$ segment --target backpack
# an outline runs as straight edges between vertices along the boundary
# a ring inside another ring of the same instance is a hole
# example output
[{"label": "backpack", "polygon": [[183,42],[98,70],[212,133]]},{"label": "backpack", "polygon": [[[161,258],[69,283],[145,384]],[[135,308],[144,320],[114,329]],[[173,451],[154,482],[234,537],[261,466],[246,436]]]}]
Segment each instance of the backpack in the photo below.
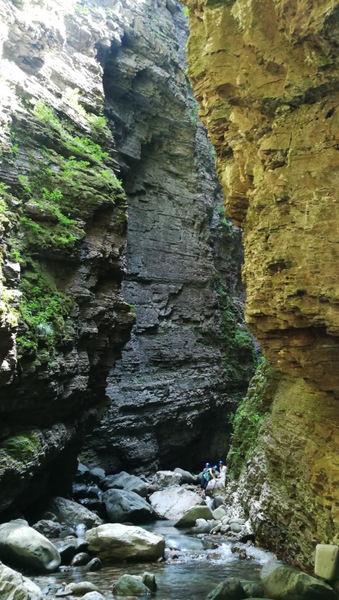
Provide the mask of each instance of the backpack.
[{"label": "backpack", "polygon": [[210,469],[207,469],[203,475],[203,476],[207,482],[208,481],[211,479],[211,473]]}]

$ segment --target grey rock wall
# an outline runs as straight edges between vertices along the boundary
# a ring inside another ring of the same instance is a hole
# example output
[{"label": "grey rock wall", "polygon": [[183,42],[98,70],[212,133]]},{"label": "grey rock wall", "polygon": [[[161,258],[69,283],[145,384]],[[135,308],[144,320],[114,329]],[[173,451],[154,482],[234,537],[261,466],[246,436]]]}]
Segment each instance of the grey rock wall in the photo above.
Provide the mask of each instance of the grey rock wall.
[{"label": "grey rock wall", "polygon": [[130,341],[124,349],[122,357],[108,379],[107,393],[111,401],[111,407],[87,444],[83,457],[86,462],[98,463],[110,472],[124,469],[138,472],[178,466],[197,470],[205,459],[215,460],[226,457],[230,429],[228,415],[246,388],[253,358],[251,349],[243,351],[241,372],[230,372],[223,358],[228,341],[224,339],[221,324],[220,301],[216,288],[226,290],[229,297],[234,296],[234,319],[240,321],[244,292],[240,279],[240,267],[242,259],[240,232],[221,217],[223,200],[214,169],[214,159],[204,130],[197,115],[197,109],[185,71],[185,48],[188,32],[181,4],[163,1],[146,0],[139,15],[137,4],[129,22],[125,21],[121,44],[102,54],[101,59],[104,67],[105,111],[113,126],[128,204],[127,275],[123,283],[123,297],[135,308],[136,320]]}]

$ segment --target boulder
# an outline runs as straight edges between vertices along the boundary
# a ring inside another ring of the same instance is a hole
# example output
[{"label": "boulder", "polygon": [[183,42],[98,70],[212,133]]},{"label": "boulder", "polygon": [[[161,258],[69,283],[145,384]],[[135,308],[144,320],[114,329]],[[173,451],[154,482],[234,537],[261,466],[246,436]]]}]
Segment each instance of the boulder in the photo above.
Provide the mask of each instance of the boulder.
[{"label": "boulder", "polygon": [[142,580],[144,584],[148,587],[151,592],[156,592],[157,588],[157,585],[154,573],[144,572],[142,576]]},{"label": "boulder", "polygon": [[121,596],[133,596],[144,595],[150,594],[150,590],[143,582],[141,577],[127,574],[124,574],[117,580],[113,587],[113,591],[114,595]]},{"label": "boulder", "polygon": [[339,548],[337,545],[321,544],[316,545],[315,562],[315,570],[314,568],[315,575],[329,581],[333,581],[339,577]]},{"label": "boulder", "polygon": [[83,539],[76,538],[67,540],[60,541],[56,540],[55,544],[61,557],[61,565],[69,565],[75,555],[81,552],[85,552],[87,549],[87,543]]},{"label": "boulder", "polygon": [[239,579],[234,577],[229,577],[223,582],[217,585],[215,589],[210,592],[207,596],[208,600],[243,600],[246,596]]},{"label": "boulder", "polygon": [[181,478],[181,483],[185,483],[189,484],[196,485],[200,483],[200,480],[198,475],[194,475],[188,471],[182,469],[178,467],[174,469],[174,473],[176,473],[180,474]]},{"label": "boulder", "polygon": [[202,519],[197,519],[196,524],[196,526],[192,531],[197,534],[206,533],[210,533],[214,526],[215,522],[213,521],[209,521],[209,522],[204,519],[200,518]]},{"label": "boulder", "polygon": [[52,520],[48,520],[42,519],[35,523],[32,527],[41,534],[46,536],[55,538],[59,537],[62,531],[61,524]]},{"label": "boulder", "polygon": [[78,503],[61,497],[54,497],[49,504],[49,510],[55,514],[60,522],[67,524],[65,525],[73,526],[77,524],[83,524],[90,529],[103,523],[102,520],[97,515]]},{"label": "boulder", "polygon": [[80,552],[73,557],[70,564],[73,567],[85,566],[89,563],[91,559],[89,555],[85,552]]},{"label": "boulder", "polygon": [[180,528],[191,527],[195,525],[197,519],[213,520],[213,513],[207,505],[198,505],[200,506],[195,506],[190,509],[175,523],[175,527]]},{"label": "boulder", "polygon": [[252,581],[240,580],[241,585],[246,595],[246,598],[254,598],[263,597],[264,595],[264,591],[263,587],[260,582]]},{"label": "boulder", "polygon": [[116,522],[131,522],[135,524],[145,523],[155,519],[156,517],[153,509],[149,503],[136,493],[117,489],[108,489],[103,495],[103,501],[106,509],[108,520],[113,523]]},{"label": "boulder", "polygon": [[156,535],[136,526],[130,526],[116,523],[101,525],[86,532],[85,536],[89,546],[89,551],[95,554],[102,560],[108,562],[123,560],[156,560],[164,555],[165,541],[162,536]]},{"label": "boulder", "polygon": [[15,599],[26,600],[43,600],[45,597],[39,587],[34,583],[19,573],[0,562],[0,590],[1,600],[11,600]]},{"label": "boulder", "polygon": [[331,586],[323,581],[306,574],[290,567],[280,566],[262,580],[262,584],[266,594],[273,598],[277,598],[280,600],[336,600],[336,594]]},{"label": "boulder", "polygon": [[45,537],[27,524],[26,520],[18,519],[0,525],[0,559],[14,567],[24,568],[39,572],[52,572],[58,569],[61,561],[60,555],[56,547]]},{"label": "boulder", "polygon": [[108,476],[102,481],[101,486],[103,490],[114,489],[121,489],[138,494],[140,496],[145,498],[147,494],[148,485],[140,478],[136,476],[131,475],[124,471],[117,474]]},{"label": "boulder", "polygon": [[221,519],[227,515],[226,510],[221,506],[219,506],[219,507],[213,510],[213,518],[217,520],[223,520]]},{"label": "boulder", "polygon": [[179,520],[188,510],[194,506],[200,505],[202,501],[198,493],[186,489],[179,486],[175,486],[164,490],[160,490],[155,492],[150,496],[149,500],[158,517],[173,520]]},{"label": "boulder", "polygon": [[181,481],[181,476],[178,472],[168,471],[159,471],[154,474],[153,479],[153,484],[161,488],[171,486],[180,485]]},{"label": "boulder", "polygon": [[94,584],[90,582],[86,581],[82,581],[82,582],[73,583],[73,582],[67,585],[66,585],[64,593],[65,594],[69,595],[82,596],[90,592],[100,592],[99,588]]},{"label": "boulder", "polygon": [[82,600],[105,600],[105,598],[101,593],[95,592],[87,592],[82,598]]},{"label": "boulder", "polygon": [[83,570],[84,572],[88,572],[97,571],[101,569],[101,562],[99,558],[97,557],[93,558],[92,558],[84,568]]}]

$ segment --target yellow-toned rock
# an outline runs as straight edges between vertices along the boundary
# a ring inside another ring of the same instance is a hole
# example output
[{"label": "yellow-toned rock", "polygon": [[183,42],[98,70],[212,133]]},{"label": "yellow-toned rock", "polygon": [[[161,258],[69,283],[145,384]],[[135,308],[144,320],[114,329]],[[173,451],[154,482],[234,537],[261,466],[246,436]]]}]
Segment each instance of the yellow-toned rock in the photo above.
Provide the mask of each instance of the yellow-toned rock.
[{"label": "yellow-toned rock", "polygon": [[[263,347],[265,356],[277,367],[283,382],[272,401],[272,419],[265,443],[263,460],[267,461],[266,484],[280,498],[277,503],[263,503],[262,510],[271,527],[261,524],[261,538],[267,542],[273,530],[281,533],[289,526],[284,521],[292,516],[292,524],[288,534],[278,535],[277,551],[291,553],[290,560],[308,565],[316,542],[335,543],[339,509],[338,487],[339,371],[339,160],[338,55],[336,42],[337,2],[333,0],[223,0],[186,0],[190,15],[189,74],[201,107],[200,113],[216,151],[218,174],[224,191],[226,211],[244,230],[245,261],[243,275],[247,288],[246,319],[252,331]],[[304,526],[302,543],[299,539],[296,511]]]}]

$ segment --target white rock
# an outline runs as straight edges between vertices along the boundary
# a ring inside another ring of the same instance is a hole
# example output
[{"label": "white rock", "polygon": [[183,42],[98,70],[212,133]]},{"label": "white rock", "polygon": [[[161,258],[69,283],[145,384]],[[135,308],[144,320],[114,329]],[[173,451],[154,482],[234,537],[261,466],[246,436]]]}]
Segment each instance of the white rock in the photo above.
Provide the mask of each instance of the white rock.
[{"label": "white rock", "polygon": [[193,492],[179,486],[174,486],[164,490],[160,490],[152,494],[149,499],[150,502],[157,515],[161,518],[178,521],[189,509],[200,504],[201,502],[201,497],[195,492]]},{"label": "white rock", "polygon": [[117,523],[101,525],[86,532],[85,538],[89,545],[89,551],[94,553],[102,560],[108,562],[119,560],[155,560],[164,556],[165,542],[164,537],[153,534],[138,526],[129,526]]},{"label": "white rock", "polygon": [[22,519],[17,519],[0,525],[0,558],[7,561],[12,565],[42,572],[53,572],[59,567],[61,560],[58,550],[48,539],[37,531],[30,527],[26,521]]},{"label": "white rock", "polygon": [[44,596],[41,590],[37,585],[21,574],[1,563],[0,564],[0,592],[1,600],[13,600],[13,598],[20,598],[20,600],[43,600]]},{"label": "white rock", "polygon": [[326,580],[331,581],[339,577],[339,547],[335,545],[318,544],[316,547],[315,558],[315,570],[314,568],[315,575]]}]

